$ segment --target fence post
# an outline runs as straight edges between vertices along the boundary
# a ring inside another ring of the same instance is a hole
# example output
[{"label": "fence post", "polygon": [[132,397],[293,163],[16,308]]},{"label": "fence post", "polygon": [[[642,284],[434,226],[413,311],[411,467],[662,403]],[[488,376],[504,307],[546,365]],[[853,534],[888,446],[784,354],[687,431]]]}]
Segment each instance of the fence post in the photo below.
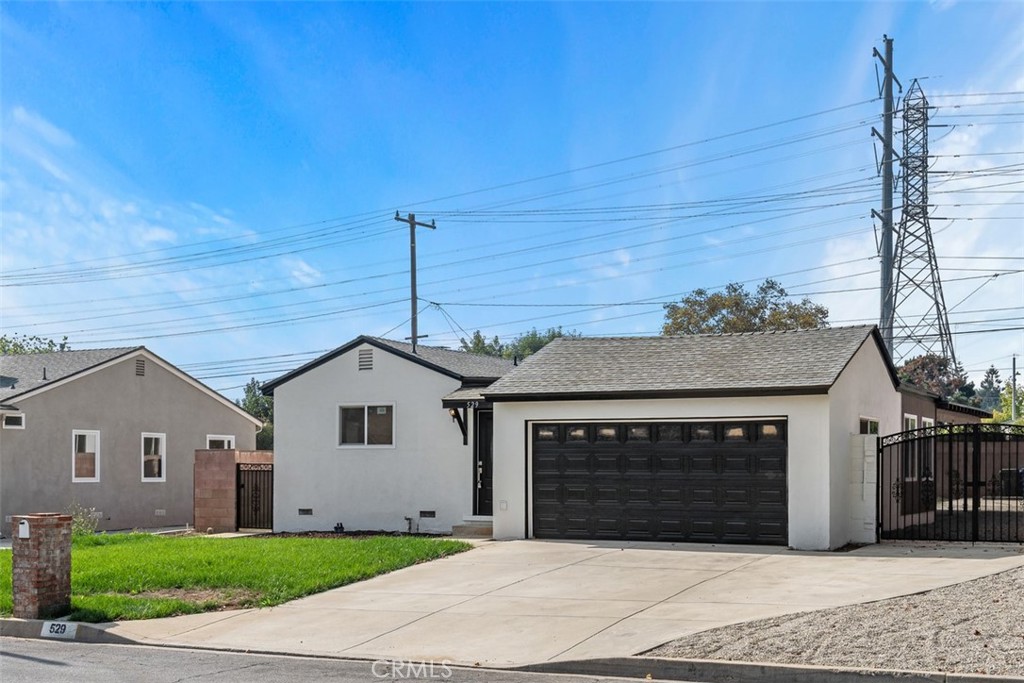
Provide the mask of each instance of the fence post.
[{"label": "fence post", "polygon": [[973,436],[972,473],[973,492],[972,499],[973,508],[972,513],[972,543],[977,543],[979,534],[979,513],[981,505],[981,488],[983,481],[979,479],[982,471],[981,466],[981,424],[972,425]]}]

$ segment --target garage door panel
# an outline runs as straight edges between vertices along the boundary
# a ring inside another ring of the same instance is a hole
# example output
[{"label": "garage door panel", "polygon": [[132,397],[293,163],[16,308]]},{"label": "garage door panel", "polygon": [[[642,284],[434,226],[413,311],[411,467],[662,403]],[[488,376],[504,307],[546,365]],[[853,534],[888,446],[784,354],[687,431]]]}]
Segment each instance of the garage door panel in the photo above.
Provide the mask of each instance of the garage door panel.
[{"label": "garage door panel", "polygon": [[650,486],[626,486],[626,496],[627,504],[632,505],[643,503],[651,504],[653,491]]},{"label": "garage door panel", "polygon": [[534,486],[534,501],[535,507],[547,504],[560,504],[561,500],[559,494],[562,487],[560,484],[548,483],[544,483]]},{"label": "garage door panel", "polygon": [[682,473],[685,466],[685,457],[680,454],[670,454],[659,452],[654,455],[655,467],[655,471],[660,474],[677,473]]},{"label": "garage door panel", "polygon": [[558,472],[558,455],[554,453],[535,453],[534,464],[534,474],[540,476],[546,475]]},{"label": "garage door panel", "polygon": [[765,543],[787,543],[787,469],[786,423],[782,419],[691,423],[643,422],[533,425],[533,491],[534,536],[542,537]]},{"label": "garage door panel", "polygon": [[721,465],[720,472],[726,475],[739,473],[740,474],[751,474],[754,470],[754,457],[744,454],[726,454],[721,457]]},{"label": "garage door panel", "polygon": [[709,454],[691,455],[688,459],[686,471],[690,474],[695,475],[712,475],[717,474],[716,459],[714,453],[707,453]]},{"label": "garage door panel", "polygon": [[706,506],[714,507],[716,504],[716,489],[705,487],[689,487],[689,502],[694,506]]},{"label": "garage door panel", "polygon": [[577,453],[566,453],[561,456],[560,461],[560,468],[566,475],[581,474],[590,474],[590,458],[588,453],[583,452]]},{"label": "garage door panel", "polygon": [[591,486],[583,484],[568,484],[563,486],[563,501],[566,506],[577,505],[589,505],[590,501],[589,491],[591,490]]},{"label": "garage door panel", "polygon": [[653,473],[653,456],[641,454],[629,454],[625,454],[626,472],[630,474],[649,474]]},{"label": "garage door panel", "polygon": [[784,449],[779,449],[773,445],[771,448],[766,448],[755,454],[755,460],[759,471],[785,471],[786,459],[786,453]]},{"label": "garage door panel", "polygon": [[594,468],[593,470],[595,474],[611,474],[616,475],[620,473],[620,455],[617,453],[594,453],[592,457]]}]

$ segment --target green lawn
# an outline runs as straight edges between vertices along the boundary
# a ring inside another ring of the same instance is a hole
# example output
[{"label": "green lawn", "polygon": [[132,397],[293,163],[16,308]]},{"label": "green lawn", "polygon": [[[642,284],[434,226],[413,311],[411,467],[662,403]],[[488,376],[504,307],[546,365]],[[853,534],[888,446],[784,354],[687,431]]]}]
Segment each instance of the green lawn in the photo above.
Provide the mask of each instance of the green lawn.
[{"label": "green lawn", "polygon": [[[160,617],[235,607],[270,606],[469,549],[470,545],[459,541],[403,536],[374,536],[350,538],[258,537],[218,540],[199,536],[171,537],[142,534],[110,534],[75,539],[72,549],[72,620],[92,622]],[[12,615],[11,552],[0,552],[0,616]]]}]

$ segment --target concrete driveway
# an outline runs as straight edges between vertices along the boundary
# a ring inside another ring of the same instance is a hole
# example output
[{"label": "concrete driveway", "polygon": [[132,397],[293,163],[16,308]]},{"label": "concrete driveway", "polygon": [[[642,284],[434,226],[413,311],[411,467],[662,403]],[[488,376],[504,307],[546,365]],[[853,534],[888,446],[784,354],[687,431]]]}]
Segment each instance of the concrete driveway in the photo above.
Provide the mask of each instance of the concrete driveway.
[{"label": "concrete driveway", "polygon": [[488,542],[468,552],[267,609],[230,611],[105,625],[107,632],[145,643],[377,659],[426,660],[493,666],[515,666],[554,660],[631,656],[679,636],[734,623],[789,613],[883,599],[961,582],[1024,565],[1024,549],[1018,547],[928,545],[880,545],[845,553],[812,553],[765,547],[635,543],[554,542],[530,541]]}]

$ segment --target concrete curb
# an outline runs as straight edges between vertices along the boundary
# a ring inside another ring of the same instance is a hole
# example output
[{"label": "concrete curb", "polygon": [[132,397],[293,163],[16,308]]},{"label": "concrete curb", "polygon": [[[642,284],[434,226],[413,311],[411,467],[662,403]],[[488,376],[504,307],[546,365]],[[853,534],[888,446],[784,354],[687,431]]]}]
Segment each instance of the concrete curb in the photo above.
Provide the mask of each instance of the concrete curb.
[{"label": "concrete curb", "polygon": [[[841,683],[1003,683],[1024,683],[1024,676],[1007,676],[783,664],[687,659],[674,659],[636,656],[632,657],[557,661],[514,667],[495,667],[452,664],[453,668],[478,670],[513,671],[676,681],[701,681],[705,683]],[[53,621],[1,618],[0,623],[0,636],[100,644],[132,645],[280,656],[291,656],[352,661],[372,661],[368,657],[331,655],[165,643],[134,640],[113,634],[91,624],[58,620]],[[67,625],[63,633],[53,633],[53,625]]]},{"label": "concrete curb", "polygon": [[27,620],[8,618],[2,618],[0,622],[0,636],[10,637],[55,640],[71,642],[114,644],[139,644],[138,642],[109,633],[90,624],[60,620],[47,621],[43,620]]},{"label": "concrete curb", "polygon": [[1023,683],[1024,677],[913,671],[888,670],[707,660],[671,659],[640,656],[636,657],[548,662],[514,668],[518,671],[680,681],[703,681],[709,683],[817,683],[823,681],[830,683],[864,683],[869,680],[873,683]]}]

